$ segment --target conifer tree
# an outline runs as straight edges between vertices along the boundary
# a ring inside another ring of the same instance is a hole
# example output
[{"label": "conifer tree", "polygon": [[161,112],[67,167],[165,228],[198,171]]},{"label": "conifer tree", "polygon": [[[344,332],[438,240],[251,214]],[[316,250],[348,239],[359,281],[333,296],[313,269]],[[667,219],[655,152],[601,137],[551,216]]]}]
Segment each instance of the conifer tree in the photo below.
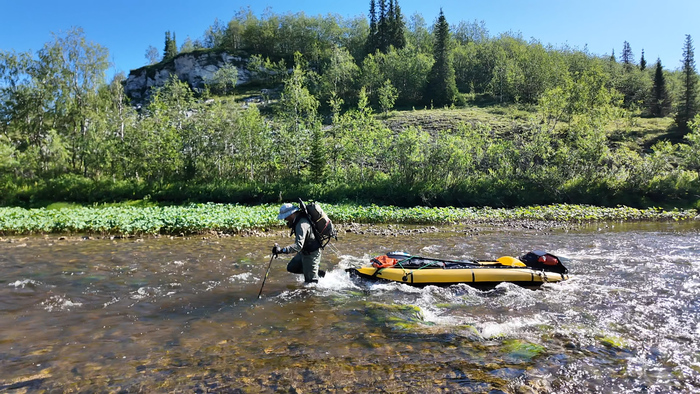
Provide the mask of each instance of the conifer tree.
[{"label": "conifer tree", "polygon": [[377,29],[378,30],[377,47],[381,52],[386,53],[387,49],[388,49],[387,34],[388,25],[387,18],[388,11],[387,8],[386,0],[380,0],[379,5],[379,19]]},{"label": "conifer tree", "polygon": [[405,47],[406,43],[405,32],[405,23],[397,0],[389,0],[388,4],[385,0],[379,0],[379,14],[377,17],[377,4],[375,0],[370,0],[370,27],[365,46],[365,51],[367,55],[373,53],[378,49],[385,54],[391,46],[398,49]]},{"label": "conifer tree", "polygon": [[621,56],[621,60],[626,70],[630,69],[634,63],[634,56],[632,52],[630,44],[626,41],[624,41],[622,54]]},{"label": "conifer tree", "polygon": [[435,62],[430,73],[431,77],[427,88],[426,101],[431,102],[435,106],[442,106],[454,103],[457,100],[458,92],[456,85],[455,73],[452,62],[451,55],[449,26],[441,8],[439,17],[434,28],[434,58]]},{"label": "conifer tree", "polygon": [[172,39],[170,45],[171,45],[170,50],[171,53],[173,53],[173,57],[175,57],[178,53],[178,48],[176,40],[176,36],[175,32],[172,32]]},{"label": "conifer tree", "polygon": [[682,133],[686,134],[689,130],[688,122],[693,119],[698,112],[697,92],[698,78],[695,68],[694,53],[694,49],[692,39],[690,35],[686,35],[683,57],[682,78],[681,94],[676,116],[676,123]]},{"label": "conifer tree", "polygon": [[646,63],[647,65],[644,55],[644,49],[642,49],[641,57],[640,62],[640,70],[644,71],[646,68]]},{"label": "conifer tree", "polygon": [[666,85],[666,83],[662,65],[660,59],[657,59],[653,84],[651,95],[650,112],[651,116],[658,117],[663,117],[668,115],[671,110],[671,100]]},{"label": "conifer tree", "polygon": [[385,41],[384,45],[386,50],[384,52],[388,51],[389,48],[392,43],[394,32],[395,13],[394,10],[394,0],[389,0],[387,12],[384,25],[384,37]]},{"label": "conifer tree", "polygon": [[365,54],[373,54],[377,47],[377,37],[378,31],[376,11],[376,4],[375,0],[370,0],[370,4],[369,17],[370,21],[369,28],[369,33],[365,45]]},{"label": "conifer tree", "polygon": [[398,0],[393,0],[394,4],[393,9],[392,32],[391,33],[391,45],[398,49],[402,49],[406,46],[405,29],[405,23],[403,19],[403,15],[401,13],[401,9],[398,3]]},{"label": "conifer tree", "polygon": [[170,45],[171,39],[171,35],[170,31],[166,31],[165,34],[165,40],[163,54],[163,60],[168,60],[169,58],[169,48],[172,46]]},{"label": "conifer tree", "polygon": [[171,33],[170,31],[165,31],[165,46],[164,50],[163,61],[167,61],[175,57],[178,53],[176,41],[175,37],[175,33]]}]

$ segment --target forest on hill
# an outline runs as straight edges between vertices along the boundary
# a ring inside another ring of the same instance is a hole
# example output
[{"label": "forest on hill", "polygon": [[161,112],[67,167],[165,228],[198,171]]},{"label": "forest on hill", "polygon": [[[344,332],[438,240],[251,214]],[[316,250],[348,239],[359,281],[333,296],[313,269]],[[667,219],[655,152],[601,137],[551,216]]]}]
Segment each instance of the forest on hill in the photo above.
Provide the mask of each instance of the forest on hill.
[{"label": "forest on hill", "polygon": [[[109,50],[88,40],[78,27],[58,36],[34,54],[0,51],[0,205],[38,206],[47,201],[100,202],[146,199],[176,203],[191,201],[262,203],[303,196],[328,201],[354,201],[401,205],[509,206],[556,203],[694,206],[700,204],[700,124],[693,42],[689,34],[678,46],[682,69],[666,70],[659,59],[648,63],[643,53],[637,62],[629,42],[624,42],[620,56],[599,56],[580,49],[550,46],[509,32],[492,37],[483,23],[462,21],[452,24],[441,11],[432,27],[418,14],[406,19],[396,0],[370,1],[370,19],[266,13],[260,18],[243,9],[225,24],[215,20],[200,40],[184,42],[178,49],[175,32],[167,32],[162,57],[155,47],[146,52],[154,68],[186,52],[223,51],[249,57],[253,83],[237,87],[237,68],[222,67],[203,90],[195,90],[175,77],[152,91],[148,103],[133,107],[124,93],[124,74],[105,84]],[[261,103],[249,104],[243,98],[264,93]],[[461,119],[445,123],[430,123],[432,119]],[[415,122],[399,122],[409,114]]]}]

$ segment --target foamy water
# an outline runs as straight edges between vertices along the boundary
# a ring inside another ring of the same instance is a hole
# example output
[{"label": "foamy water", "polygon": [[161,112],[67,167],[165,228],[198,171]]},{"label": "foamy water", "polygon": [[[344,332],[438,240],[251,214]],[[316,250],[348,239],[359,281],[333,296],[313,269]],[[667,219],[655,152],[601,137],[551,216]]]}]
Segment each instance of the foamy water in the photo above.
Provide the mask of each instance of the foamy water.
[{"label": "foamy water", "polygon": [[47,312],[64,311],[68,311],[73,310],[84,305],[80,302],[77,302],[65,297],[65,295],[54,295],[45,300],[41,304]]}]

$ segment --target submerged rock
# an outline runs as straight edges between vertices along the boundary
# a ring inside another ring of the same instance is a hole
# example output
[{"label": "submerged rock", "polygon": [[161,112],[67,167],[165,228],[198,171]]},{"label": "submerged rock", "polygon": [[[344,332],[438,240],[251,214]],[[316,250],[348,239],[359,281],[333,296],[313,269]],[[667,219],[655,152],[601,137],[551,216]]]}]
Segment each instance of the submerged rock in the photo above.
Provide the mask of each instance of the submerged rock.
[{"label": "submerged rock", "polygon": [[374,302],[368,302],[366,305],[366,312],[368,317],[376,324],[390,328],[404,331],[416,329],[417,325],[425,323],[423,314],[420,308],[414,305],[396,304],[386,304]]},{"label": "submerged rock", "polygon": [[509,356],[513,358],[525,361],[528,361],[544,353],[545,349],[543,346],[519,340],[520,339],[510,339],[503,342],[504,348],[503,350],[508,353]]}]

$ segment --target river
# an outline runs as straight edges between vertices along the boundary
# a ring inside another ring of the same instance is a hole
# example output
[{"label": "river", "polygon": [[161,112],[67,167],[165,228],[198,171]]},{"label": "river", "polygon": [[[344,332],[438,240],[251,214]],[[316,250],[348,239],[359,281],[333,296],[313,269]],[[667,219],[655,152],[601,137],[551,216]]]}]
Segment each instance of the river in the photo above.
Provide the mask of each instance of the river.
[{"label": "river", "polygon": [[[258,294],[270,257],[272,243],[289,244],[292,240],[278,234],[270,237],[155,237],[121,239],[44,236],[2,238],[0,252],[0,391],[159,392],[448,392],[471,393],[700,392],[700,222],[681,223],[601,223],[570,230],[515,229],[496,226],[464,227],[438,227],[438,231],[388,235],[345,233],[324,254],[322,267],[329,272],[318,284],[304,285],[301,277],[285,272],[286,258],[275,259],[260,300]],[[399,249],[417,255],[462,259],[481,259],[520,254],[538,248],[569,258],[570,280],[533,290],[503,283],[490,291],[465,286],[413,288],[402,284],[373,283],[349,278],[345,268],[367,262],[370,257]]]}]

